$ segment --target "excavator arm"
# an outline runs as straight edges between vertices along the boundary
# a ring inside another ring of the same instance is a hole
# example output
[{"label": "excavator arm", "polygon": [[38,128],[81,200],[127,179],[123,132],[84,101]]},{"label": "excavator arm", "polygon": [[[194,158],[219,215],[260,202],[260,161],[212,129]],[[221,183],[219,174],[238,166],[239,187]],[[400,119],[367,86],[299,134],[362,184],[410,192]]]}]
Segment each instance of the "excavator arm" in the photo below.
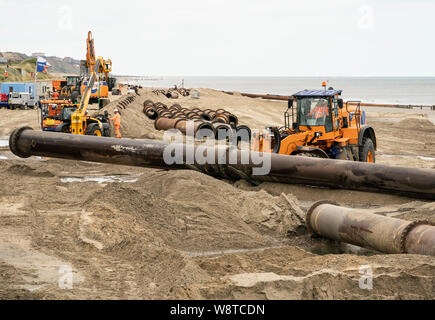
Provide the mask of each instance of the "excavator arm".
[{"label": "excavator arm", "polygon": [[71,134],[84,134],[86,127],[86,111],[89,104],[90,97],[92,93],[92,89],[97,79],[97,72],[100,67],[100,59],[97,59],[95,63],[94,68],[89,79],[83,95],[77,109],[71,116]]},{"label": "excavator arm", "polygon": [[92,89],[97,79],[97,74],[96,69],[97,71],[100,66],[100,61],[98,58],[94,66],[94,70],[91,73],[91,75],[88,82],[78,108],[77,111],[79,113],[83,116],[85,113],[89,103],[90,97],[92,93]]},{"label": "excavator arm", "polygon": [[[91,31],[88,31],[87,45],[86,64],[90,74],[94,71],[104,75],[104,78],[108,83],[109,79],[109,74],[112,70],[112,60],[105,60],[101,57],[96,58],[95,52],[95,48],[93,36]],[[98,60],[100,62],[99,66],[95,66]]]}]

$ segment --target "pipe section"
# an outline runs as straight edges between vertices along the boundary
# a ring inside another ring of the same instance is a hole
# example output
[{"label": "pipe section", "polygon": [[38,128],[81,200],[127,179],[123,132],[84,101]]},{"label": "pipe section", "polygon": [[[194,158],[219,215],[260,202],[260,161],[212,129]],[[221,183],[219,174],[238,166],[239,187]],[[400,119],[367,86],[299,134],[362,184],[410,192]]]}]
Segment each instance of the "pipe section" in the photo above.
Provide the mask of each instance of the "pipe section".
[{"label": "pipe section", "polygon": [[[261,181],[304,184],[317,186],[401,194],[410,197],[435,199],[435,170],[384,165],[369,163],[272,154],[266,154],[239,149],[226,145],[224,152],[224,164],[218,155],[223,153],[216,150],[223,147],[205,146],[181,145],[183,161],[199,147],[206,153],[214,154],[213,162],[199,163],[194,159],[194,163],[186,167],[194,167],[210,175],[210,168],[216,169],[217,174],[211,174],[222,178],[234,177],[234,170],[239,172],[238,177]],[[118,139],[114,138],[35,131],[28,127],[24,127],[15,130],[11,135],[9,145],[14,154],[21,157],[42,156],[99,162],[103,162],[168,169],[186,168],[185,164],[173,165],[165,163],[163,153],[168,144],[163,142],[137,139]],[[270,168],[265,175],[253,175],[253,168]],[[185,128],[186,120],[181,120],[175,126],[181,130]],[[229,159],[237,159],[235,163],[230,163]],[[196,123],[195,128],[201,128]],[[248,159],[242,163],[241,159]]]},{"label": "pipe section", "polygon": [[306,217],[306,224],[308,229],[312,232],[328,238],[375,250],[386,253],[409,253],[435,256],[435,227],[426,221],[410,221],[379,215],[366,210],[353,209],[339,206],[334,203],[326,201],[320,201],[313,205],[309,210]]}]

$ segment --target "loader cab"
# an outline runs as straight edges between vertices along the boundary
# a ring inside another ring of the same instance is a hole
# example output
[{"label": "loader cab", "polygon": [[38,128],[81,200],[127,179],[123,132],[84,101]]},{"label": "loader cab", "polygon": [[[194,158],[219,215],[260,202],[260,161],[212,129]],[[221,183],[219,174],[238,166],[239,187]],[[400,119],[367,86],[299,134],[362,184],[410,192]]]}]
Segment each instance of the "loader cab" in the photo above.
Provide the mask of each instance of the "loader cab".
[{"label": "loader cab", "polygon": [[[342,107],[342,101],[339,97],[342,91],[330,89],[328,90],[306,90],[295,93],[290,101],[289,99],[289,111],[291,108],[292,122],[292,128],[298,131],[311,131],[313,130],[326,133],[334,131],[334,127],[338,128],[339,124],[334,122],[338,117],[340,107]],[[286,121],[286,126],[289,126],[289,113],[287,110]]]},{"label": "loader cab", "polygon": [[63,114],[65,113],[65,109],[69,108],[72,106],[70,102],[66,100],[40,100],[41,123],[41,127],[43,131],[56,131],[57,126],[63,123]]},{"label": "loader cab", "polygon": [[66,79],[67,83],[65,84],[69,87],[73,87],[76,88],[80,86],[81,78],[80,76],[67,76]]},{"label": "loader cab", "polygon": [[71,120],[71,115],[75,112],[77,111],[77,105],[70,105],[72,106],[64,107],[63,109],[62,116],[62,120],[65,122],[70,122]]}]

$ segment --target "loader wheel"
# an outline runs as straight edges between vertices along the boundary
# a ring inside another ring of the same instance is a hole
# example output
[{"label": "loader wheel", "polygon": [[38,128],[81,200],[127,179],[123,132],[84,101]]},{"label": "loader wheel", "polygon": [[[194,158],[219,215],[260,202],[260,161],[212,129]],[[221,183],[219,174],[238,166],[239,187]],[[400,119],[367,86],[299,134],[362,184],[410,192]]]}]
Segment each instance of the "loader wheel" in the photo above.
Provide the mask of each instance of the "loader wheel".
[{"label": "loader wheel", "polygon": [[375,151],[373,141],[369,138],[367,137],[363,139],[363,143],[361,147],[360,148],[360,161],[363,162],[375,163]]},{"label": "loader wheel", "polygon": [[77,102],[80,95],[80,92],[76,91],[73,91],[71,94],[71,100],[74,104],[75,103]]},{"label": "loader wheel", "polygon": [[104,135],[103,134],[99,126],[95,123],[91,124],[86,128],[86,130],[85,135],[100,136]]}]

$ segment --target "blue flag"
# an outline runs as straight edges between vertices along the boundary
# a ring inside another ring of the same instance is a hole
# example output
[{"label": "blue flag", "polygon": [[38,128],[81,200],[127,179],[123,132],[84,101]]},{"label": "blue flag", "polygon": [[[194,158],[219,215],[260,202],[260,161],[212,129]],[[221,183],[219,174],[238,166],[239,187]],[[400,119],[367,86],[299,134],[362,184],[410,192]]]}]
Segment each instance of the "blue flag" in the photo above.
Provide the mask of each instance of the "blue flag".
[{"label": "blue flag", "polygon": [[39,72],[43,73],[47,73],[47,68],[50,67],[50,63],[49,65],[46,59],[42,57],[38,57],[37,60],[37,66],[36,71]]}]

